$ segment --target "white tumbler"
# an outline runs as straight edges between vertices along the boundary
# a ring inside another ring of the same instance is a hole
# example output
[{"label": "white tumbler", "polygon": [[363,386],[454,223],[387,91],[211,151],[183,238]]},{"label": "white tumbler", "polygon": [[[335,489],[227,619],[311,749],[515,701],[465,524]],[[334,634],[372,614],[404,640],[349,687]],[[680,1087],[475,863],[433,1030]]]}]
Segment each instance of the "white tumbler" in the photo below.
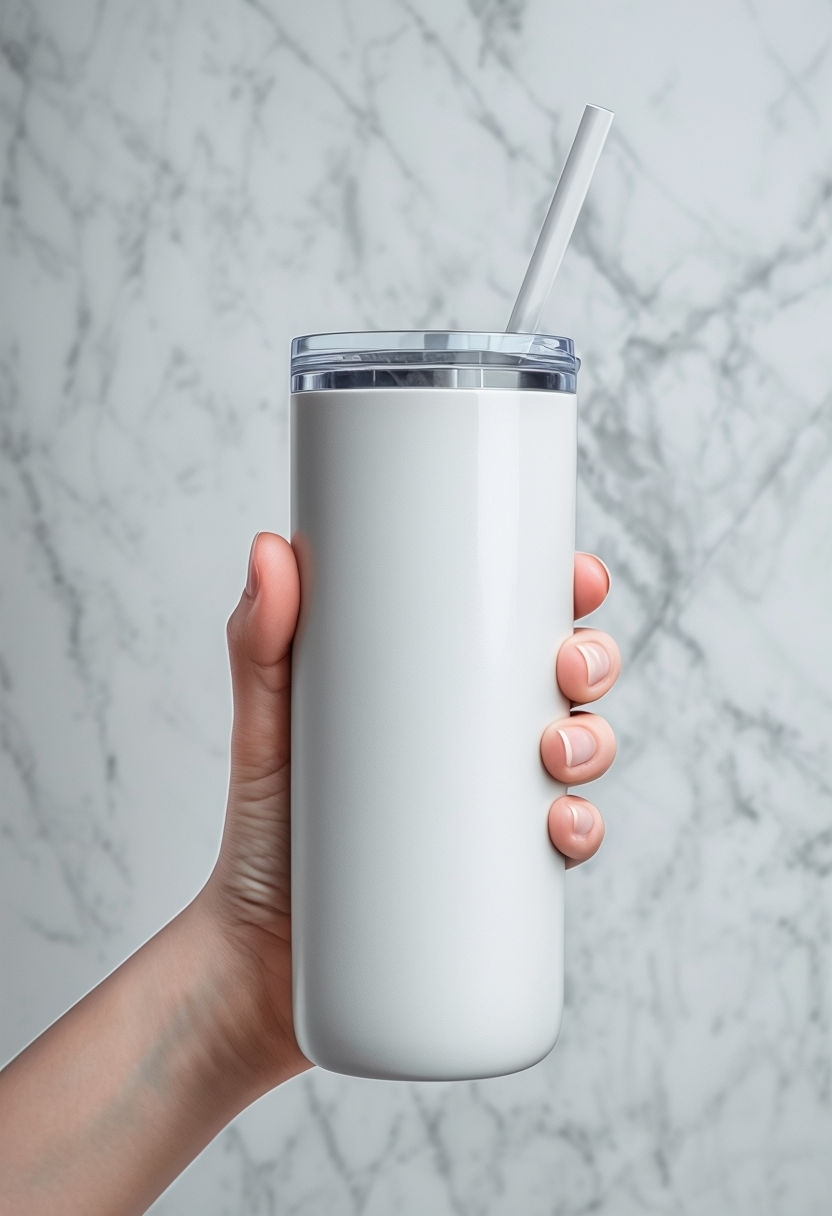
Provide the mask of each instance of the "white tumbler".
[{"label": "white tumbler", "polygon": [[548,838],[547,809],[563,789],[546,773],[539,754],[540,734],[551,719],[569,712],[555,681],[555,653],[572,631],[576,440],[576,359],[570,339],[540,335],[439,332],[310,335],[293,341],[291,417],[292,537],[301,570],[301,615],[293,650],[291,794],[293,1001],[296,1036],[306,1057],[328,1070],[365,1077],[419,1080],[480,1078],[523,1070],[549,1054],[560,1030],[563,989],[563,860]]}]

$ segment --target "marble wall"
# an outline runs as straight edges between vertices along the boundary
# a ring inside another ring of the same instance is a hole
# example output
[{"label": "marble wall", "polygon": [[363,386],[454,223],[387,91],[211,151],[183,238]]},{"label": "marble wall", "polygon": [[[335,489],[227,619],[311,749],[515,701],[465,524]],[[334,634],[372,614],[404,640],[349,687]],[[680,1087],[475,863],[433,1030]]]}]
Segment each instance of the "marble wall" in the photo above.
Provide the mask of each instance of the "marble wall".
[{"label": "marble wall", "polygon": [[251,534],[288,528],[286,375],[290,336],[311,330],[392,327],[502,328],[584,101],[614,108],[617,119],[545,323],[574,337],[582,356],[579,545],[600,552],[613,571],[613,593],[597,620],[620,638],[627,673],[606,707],[621,739],[616,767],[591,793],[608,817],[608,839],[597,860],[568,876],[568,1005],[560,1046],[542,1065],[515,1077],[469,1084],[411,1085],[352,1080],[315,1070],[265,1098],[228,1128],[152,1209],[162,1216],[388,1215],[813,1216],[829,1210],[832,1175],[832,666],[827,630],[832,554],[832,12],[823,0],[704,1],[385,0],[2,0],[0,19],[0,1054],[6,1060],[193,896],[213,864],[223,816],[230,708],[223,624],[240,591]]}]

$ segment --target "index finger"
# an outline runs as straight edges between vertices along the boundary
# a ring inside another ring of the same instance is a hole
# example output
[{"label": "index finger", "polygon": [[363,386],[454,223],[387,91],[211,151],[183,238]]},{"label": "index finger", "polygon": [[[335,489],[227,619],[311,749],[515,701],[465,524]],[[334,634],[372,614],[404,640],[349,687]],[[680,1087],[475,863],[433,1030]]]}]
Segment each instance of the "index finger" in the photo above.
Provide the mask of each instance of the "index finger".
[{"label": "index finger", "polygon": [[610,585],[610,578],[608,570],[602,561],[594,555],[576,551],[574,563],[574,615],[576,620],[589,614],[599,607],[606,598]]}]

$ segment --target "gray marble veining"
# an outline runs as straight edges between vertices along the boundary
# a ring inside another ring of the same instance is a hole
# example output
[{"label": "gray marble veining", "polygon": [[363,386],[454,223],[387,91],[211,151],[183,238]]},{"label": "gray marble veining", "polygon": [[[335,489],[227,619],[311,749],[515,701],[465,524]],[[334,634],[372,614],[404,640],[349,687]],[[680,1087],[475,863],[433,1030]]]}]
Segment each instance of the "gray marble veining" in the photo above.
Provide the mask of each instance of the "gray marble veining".
[{"label": "gray marble veining", "polygon": [[8,1058],[177,910],[205,880],[218,844],[225,792],[229,697],[222,626],[239,593],[250,535],[288,526],[286,407],[287,346],[293,333],[344,328],[503,326],[584,101],[611,106],[618,117],[545,323],[574,337],[582,357],[579,541],[611,566],[615,590],[597,620],[620,638],[627,672],[606,707],[620,737],[619,761],[591,793],[609,820],[600,858],[568,878],[568,1007],[560,1046],[544,1064],[515,1077],[463,1085],[394,1085],[312,1073],[271,1094],[234,1122],[153,1208],[163,1216],[538,1214],[820,1216],[832,1190],[832,659],[826,637],[832,575],[832,139],[832,14],[823,0],[699,4],[559,5],[539,0],[428,0],[132,4],[125,0],[8,0],[0,9],[0,968],[0,1055]]}]

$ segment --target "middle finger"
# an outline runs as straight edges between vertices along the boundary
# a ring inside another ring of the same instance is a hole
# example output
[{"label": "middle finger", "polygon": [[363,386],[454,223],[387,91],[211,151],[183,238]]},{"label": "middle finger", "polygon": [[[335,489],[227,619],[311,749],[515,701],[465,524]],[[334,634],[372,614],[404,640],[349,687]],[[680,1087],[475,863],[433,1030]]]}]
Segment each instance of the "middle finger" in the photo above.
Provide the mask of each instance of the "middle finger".
[{"label": "middle finger", "polygon": [[620,674],[621,658],[617,644],[608,633],[589,627],[578,627],[560,648],[556,661],[556,678],[561,691],[566,698],[576,704],[584,704],[597,700],[610,690]]}]

